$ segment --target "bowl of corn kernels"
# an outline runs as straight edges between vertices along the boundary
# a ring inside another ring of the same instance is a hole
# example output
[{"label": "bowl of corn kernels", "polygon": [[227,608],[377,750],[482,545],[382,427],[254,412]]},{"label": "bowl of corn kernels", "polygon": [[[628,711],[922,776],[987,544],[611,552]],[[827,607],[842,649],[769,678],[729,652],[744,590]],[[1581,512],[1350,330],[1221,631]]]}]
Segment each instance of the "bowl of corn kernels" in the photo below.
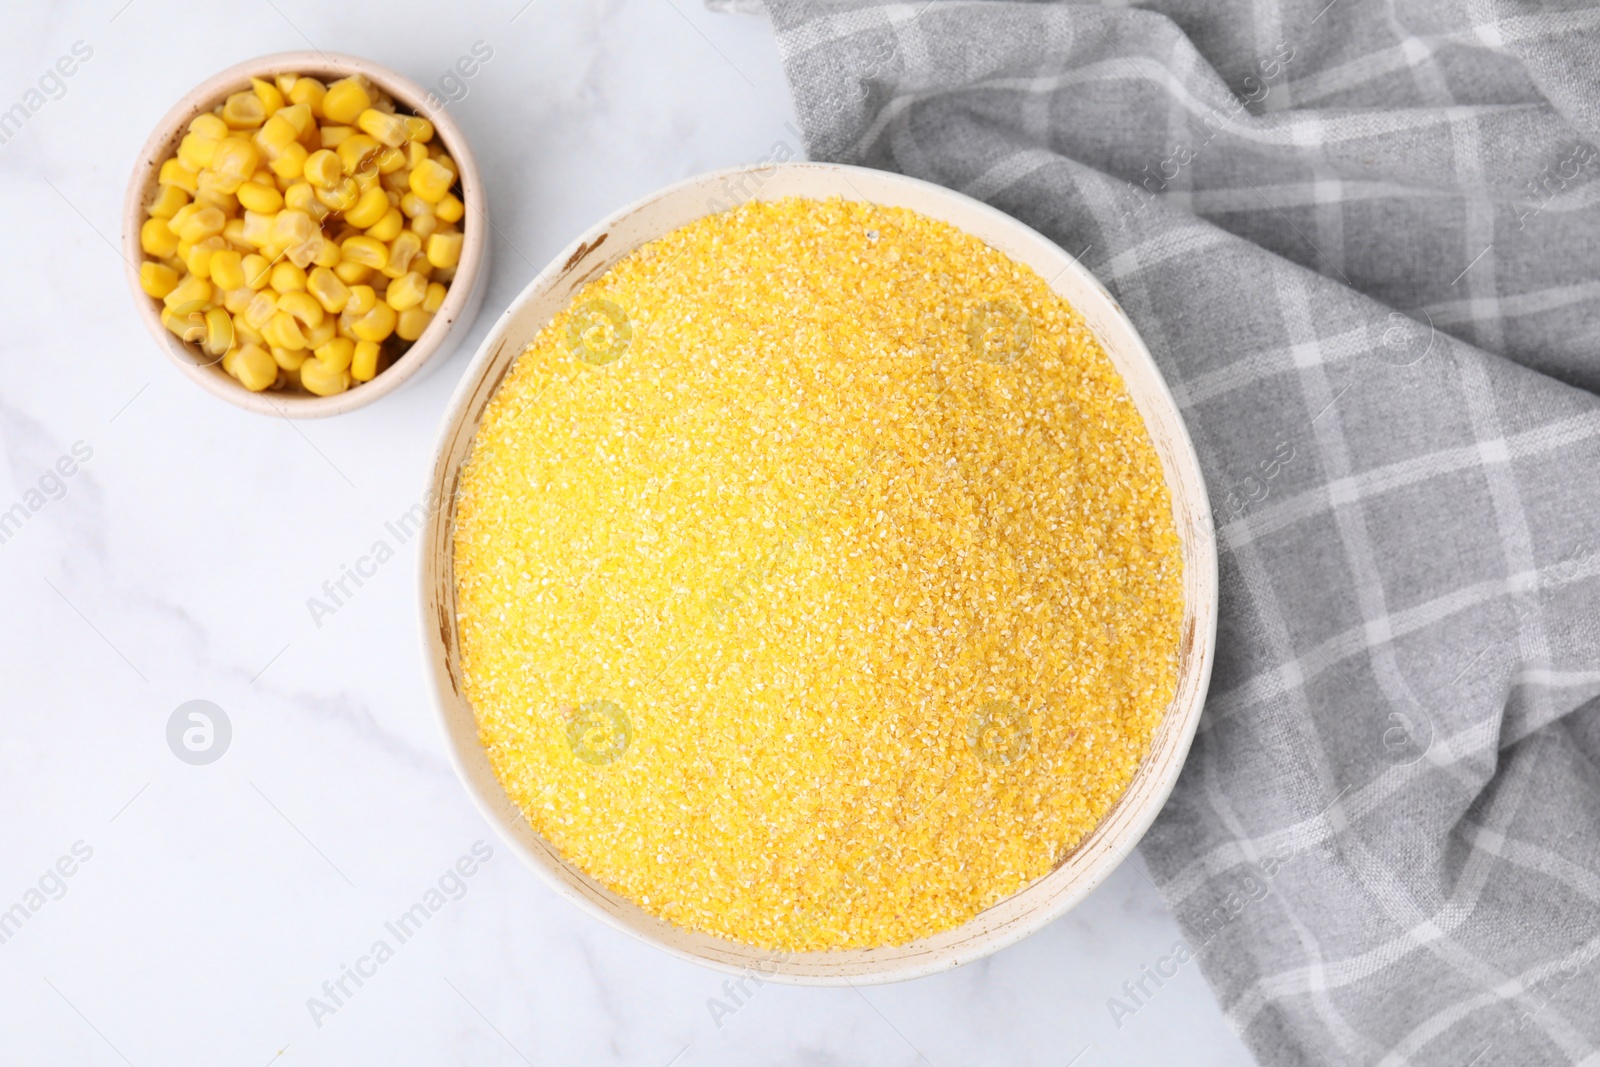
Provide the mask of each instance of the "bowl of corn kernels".
[{"label": "bowl of corn kernels", "polygon": [[432,471],[420,586],[426,655],[448,748],[468,792],[511,847],[559,892],[598,918],[685,959],[763,981],[822,984],[899,981],[968,963],[1033,933],[1080,901],[1127,856],[1160,810],[1181,769],[1202,710],[1215,644],[1218,569],[1204,480],[1179,411],[1133,325],[1085,267],[1045,237],[985,204],[913,178],[853,167],[788,162],[715,173],[676,184],[597,223],[529,285],[485,338],[446,412]]},{"label": "bowl of corn kernels", "polygon": [[482,298],[487,270],[487,216],[481,179],[462,131],[439,103],[413,82],[368,60],[307,50],[266,56],[226,69],[191,91],[160,122],[141,152],[124,205],[124,257],[139,313],[175,366],[208,391],[248,410],[290,417],[325,417],[363,406],[398,388],[444,351],[447,339],[470,327]]}]

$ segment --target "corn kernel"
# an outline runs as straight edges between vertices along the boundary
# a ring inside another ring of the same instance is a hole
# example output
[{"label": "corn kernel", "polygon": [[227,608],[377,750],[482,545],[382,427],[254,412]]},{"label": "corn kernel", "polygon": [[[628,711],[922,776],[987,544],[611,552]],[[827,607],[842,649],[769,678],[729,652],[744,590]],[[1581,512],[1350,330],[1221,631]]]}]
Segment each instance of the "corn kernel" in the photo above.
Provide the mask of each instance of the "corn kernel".
[{"label": "corn kernel", "polygon": [[236,92],[227,98],[222,109],[222,119],[232,129],[253,129],[261,125],[267,118],[267,113],[260,98],[252,91]]},{"label": "corn kernel", "polygon": [[276,294],[269,290],[258,290],[243,314],[243,320],[256,330],[264,333],[267,326],[276,314]]},{"label": "corn kernel", "polygon": [[297,102],[280,110],[275,116],[283,118],[295,131],[297,141],[312,151],[321,146],[311,142],[318,136],[318,129],[312,109],[304,102]]},{"label": "corn kernel", "polygon": [[407,191],[400,199],[398,206],[407,219],[414,219],[427,215],[433,215],[436,211],[436,206],[411,192]]},{"label": "corn kernel", "polygon": [[407,126],[410,140],[422,143],[430,142],[434,135],[434,128],[431,122],[425,118],[418,116],[405,116],[403,120]]},{"label": "corn kernel", "polygon": [[426,257],[429,263],[438,268],[456,267],[459,263],[464,239],[464,235],[458,232],[451,233],[434,233],[428,240]]},{"label": "corn kernel", "polygon": [[146,220],[141,226],[140,232],[141,248],[146,255],[158,258],[165,258],[174,254],[178,249],[179,237],[171,229],[168,220],[153,217]]},{"label": "corn kernel", "polygon": [[430,159],[422,162],[410,172],[409,183],[410,190],[426,201],[437,204],[448,194],[451,186],[454,182],[454,175],[436,161]]},{"label": "corn kernel", "polygon": [[292,183],[284,193],[286,207],[304,213],[314,220],[319,222],[327,216],[329,209],[317,199],[315,188],[308,182],[303,180]]},{"label": "corn kernel", "polygon": [[[311,216],[302,210],[287,208],[273,217],[269,238],[274,243],[286,247],[306,241],[314,234],[319,232],[318,224]],[[290,196],[286,195],[286,201],[291,200]]]},{"label": "corn kernel", "polygon": [[376,376],[381,345],[375,341],[359,340],[353,343],[353,354],[349,369],[350,376],[357,381],[368,381]]},{"label": "corn kernel", "polygon": [[320,232],[312,234],[306,241],[292,246],[287,250],[286,254],[290,262],[303,270],[312,265],[324,252],[325,247],[332,243],[326,240]]},{"label": "corn kernel", "polygon": [[257,344],[247,344],[229,352],[223,359],[223,367],[249,390],[258,392],[268,389],[278,378],[278,367],[271,354]]},{"label": "corn kernel", "polygon": [[310,357],[300,367],[300,379],[302,384],[308,391],[320,396],[329,396],[341,393],[349,388],[351,378],[347,370],[330,368],[319,359]]},{"label": "corn kernel", "polygon": [[463,202],[452,193],[447,193],[439,202],[435,210],[435,214],[442,222],[454,224],[459,222],[464,215],[465,211]]},{"label": "corn kernel", "polygon": [[328,149],[336,149],[348,138],[358,132],[355,127],[338,125],[325,125],[320,127],[321,147]]},{"label": "corn kernel", "polygon": [[255,253],[251,253],[244,256],[241,264],[244,275],[246,286],[253,289],[261,289],[269,284],[272,264],[265,256]]},{"label": "corn kernel", "polygon": [[276,364],[285,371],[299,371],[311,353],[305,349],[291,349],[275,346],[269,346],[270,353]]},{"label": "corn kernel", "polygon": [[[388,242],[394,240],[402,231],[404,227],[404,219],[397,208],[389,208],[379,221],[366,230],[366,235],[380,242]],[[386,208],[389,203],[385,197]]]},{"label": "corn kernel", "polygon": [[386,276],[392,279],[397,278],[412,268],[412,261],[422,254],[422,240],[414,232],[403,231],[389,244],[387,263],[378,269]]},{"label": "corn kernel", "polygon": [[435,316],[419,307],[415,307],[399,312],[394,334],[402,340],[410,342],[415,341],[422,335]]},{"label": "corn kernel", "polygon": [[370,280],[373,274],[372,268],[350,261],[341,259],[339,263],[331,268],[340,281],[352,286],[364,283]]},{"label": "corn kernel", "polygon": [[405,165],[408,170],[414,168],[431,157],[428,147],[420,142],[411,142],[405,146]]},{"label": "corn kernel", "polygon": [[343,310],[345,314],[352,316],[352,321],[370,311],[379,302],[375,289],[369,285],[357,284],[350,286],[346,304]]},{"label": "corn kernel", "polygon": [[395,311],[402,312],[420,305],[426,297],[428,281],[419,274],[412,271],[391,282],[386,291],[385,300]]},{"label": "corn kernel", "polygon": [[325,87],[318,79],[310,77],[300,77],[293,84],[288,93],[288,98],[293,104],[305,106],[314,117],[323,117],[325,113]]},{"label": "corn kernel", "polygon": [[275,312],[268,322],[262,327],[262,333],[271,345],[294,349],[303,349],[307,347],[304,334],[298,322],[287,313],[280,310]]},{"label": "corn kernel", "polygon": [[336,314],[342,311],[350,297],[350,289],[330,269],[320,266],[310,272],[307,282],[307,290],[321,305],[329,313]]},{"label": "corn kernel", "polygon": [[175,288],[180,280],[178,272],[158,262],[147,261],[140,264],[140,287],[149,295],[158,299],[163,298]]},{"label": "corn kernel", "polygon": [[268,283],[271,288],[280,294],[305,290],[307,277],[305,272],[290,262],[280,261],[273,266]]},{"label": "corn kernel", "polygon": [[273,186],[260,184],[253,179],[239,186],[236,196],[243,209],[259,213],[272,214],[282,209],[284,202],[282,194]]},{"label": "corn kernel", "polygon": [[336,337],[316,349],[314,354],[328,368],[341,371],[348,369],[351,365],[356,343],[347,338]]},{"label": "corn kernel", "polygon": [[290,315],[300,323],[303,329],[312,329],[321,325],[327,315],[320,303],[307,292],[297,290],[286,292],[278,299],[277,306],[279,311]]},{"label": "corn kernel", "polygon": [[362,193],[357,203],[345,211],[345,220],[351,225],[365,229],[377,223],[390,209],[388,198],[382,189],[375,186]]},{"label": "corn kernel", "polygon": [[186,267],[190,273],[199,278],[211,280],[210,260],[215,252],[226,247],[226,243],[219,234],[202,240],[190,246],[183,258]]},{"label": "corn kernel", "polygon": [[430,282],[422,306],[424,310],[433,313],[437,313],[443,305],[447,292],[447,286],[437,282]]},{"label": "corn kernel", "polygon": [[332,122],[345,125],[353,124],[363,112],[372,105],[373,99],[364,86],[353,78],[344,78],[330,84],[322,102],[323,115]]},{"label": "corn kernel", "polygon": [[233,319],[226,310],[220,307],[215,307],[205,312],[206,334],[201,348],[208,354],[214,357],[220,357],[235,345]]},{"label": "corn kernel", "polygon": [[338,146],[336,150],[346,173],[354,175],[361,173],[376,173],[376,163],[371,157],[382,147],[373,138],[361,133],[356,133],[344,139]]},{"label": "corn kernel", "polygon": [[197,188],[196,173],[186,169],[177,158],[165,160],[158,173],[158,182],[164,185],[175,187],[193,195]]},{"label": "corn kernel", "polygon": [[171,185],[162,184],[147,210],[148,215],[158,218],[170,218],[182,207],[189,202],[189,197],[183,190]]},{"label": "corn kernel", "polygon": [[283,114],[274,114],[266,120],[261,129],[254,134],[253,139],[268,160],[275,160],[292,146],[299,143],[300,130]]},{"label": "corn kernel", "polygon": [[407,142],[410,132],[403,118],[369,107],[358,116],[356,124],[364,132],[380,143],[391,148],[398,148]]},{"label": "corn kernel", "polygon": [[331,210],[343,212],[356,205],[360,196],[360,190],[354,178],[344,177],[329,188],[317,188],[315,194],[318,200]]},{"label": "corn kernel", "polygon": [[238,251],[230,248],[223,248],[212,253],[209,259],[209,271],[211,280],[225,290],[247,289],[242,257]]},{"label": "corn kernel", "polygon": [[379,302],[364,315],[352,321],[351,330],[358,339],[380,342],[388,338],[395,330],[397,323],[397,313],[388,304]]},{"label": "corn kernel", "polygon": [[216,139],[206,138],[194,133],[188,133],[181,139],[176,157],[186,168],[196,172],[210,165],[218,143]]},{"label": "corn kernel", "polygon": [[309,156],[308,150],[301,143],[293,142],[272,159],[269,165],[274,174],[282,181],[292,181],[302,175],[304,164]]},{"label": "corn kernel", "polygon": [[356,236],[348,238],[341,246],[343,259],[375,269],[383,269],[389,261],[389,251],[382,242],[366,236]]},{"label": "corn kernel", "polygon": [[286,102],[282,91],[274,84],[259,78],[252,78],[251,82],[253,90],[262,104],[265,112],[269,116],[284,106]]},{"label": "corn kernel", "polygon": [[334,339],[338,334],[338,324],[336,316],[325,316],[321,322],[314,326],[301,326],[307,341],[307,348],[312,350]]},{"label": "corn kernel", "polygon": [[173,288],[169,291],[163,299],[165,306],[170,309],[176,309],[190,305],[199,310],[203,310],[210,304],[211,284],[206,280],[189,275],[185,277]]},{"label": "corn kernel", "polygon": [[327,189],[337,183],[344,174],[344,168],[339,155],[332,151],[324,148],[312,153],[308,158],[303,169],[304,177],[314,185]]},{"label": "corn kernel", "polygon": [[189,124],[188,132],[213,141],[218,141],[229,135],[231,131],[222,118],[215,114],[208,112],[196,116]]}]

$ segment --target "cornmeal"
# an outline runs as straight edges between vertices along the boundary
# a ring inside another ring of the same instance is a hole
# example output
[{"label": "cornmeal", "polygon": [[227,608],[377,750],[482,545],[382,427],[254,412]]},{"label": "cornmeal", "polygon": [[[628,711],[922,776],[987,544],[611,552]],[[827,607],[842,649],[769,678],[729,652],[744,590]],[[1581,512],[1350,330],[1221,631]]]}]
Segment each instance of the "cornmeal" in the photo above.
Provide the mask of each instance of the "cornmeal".
[{"label": "cornmeal", "polygon": [[963,232],[910,211],[851,202],[780,199],[712,215],[641,247],[591,283],[523,351],[486,409],[456,499],[454,560],[463,682],[498,777],[535,829],[591,876],[672,924],[784,951],[897,944],[956,926],[1054,869],[1125,791],[1175,691],[1182,605],[1180,548],[1161,465],[1121,379],[1080,317],[1037,274]]}]

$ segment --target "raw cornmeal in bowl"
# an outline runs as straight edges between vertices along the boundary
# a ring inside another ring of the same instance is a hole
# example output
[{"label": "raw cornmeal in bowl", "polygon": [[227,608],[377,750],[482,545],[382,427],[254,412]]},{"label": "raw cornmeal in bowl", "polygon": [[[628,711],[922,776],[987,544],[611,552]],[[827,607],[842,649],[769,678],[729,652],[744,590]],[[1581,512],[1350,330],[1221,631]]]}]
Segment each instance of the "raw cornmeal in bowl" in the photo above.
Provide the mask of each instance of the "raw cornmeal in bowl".
[{"label": "raw cornmeal in bowl", "polygon": [[482,418],[457,496],[453,557],[464,687],[498,778],[533,826],[579,869],[672,924],[779,951],[894,945],[955,927],[1049,872],[1090,832],[1128,786],[1175,691],[1182,602],[1180,546],[1160,462],[1122,380],[1078,314],[1035,273],[958,229],[907,210],[836,200],[780,199],[708,216],[637,249],[583,289],[519,356]]}]

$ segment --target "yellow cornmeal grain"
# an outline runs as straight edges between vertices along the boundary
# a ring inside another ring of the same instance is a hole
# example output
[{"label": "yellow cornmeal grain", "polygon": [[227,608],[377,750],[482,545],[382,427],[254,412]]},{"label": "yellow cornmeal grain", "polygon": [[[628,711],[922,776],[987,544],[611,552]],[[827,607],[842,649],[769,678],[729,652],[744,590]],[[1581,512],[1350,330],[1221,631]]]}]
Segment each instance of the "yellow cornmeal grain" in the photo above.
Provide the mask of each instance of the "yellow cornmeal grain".
[{"label": "yellow cornmeal grain", "polygon": [[888,945],[952,928],[1051,870],[1111,807],[1130,781],[1174,692],[1182,604],[1180,547],[1158,458],[1123,383],[1079,316],[1032,271],[961,231],[909,211],[848,202],[783,199],[712,215],[640,248],[587,285],[520,356],[487,408],[460,483],[454,549],[463,681],[496,773],[534,828],[597,880],[674,924],[777,950]]}]

